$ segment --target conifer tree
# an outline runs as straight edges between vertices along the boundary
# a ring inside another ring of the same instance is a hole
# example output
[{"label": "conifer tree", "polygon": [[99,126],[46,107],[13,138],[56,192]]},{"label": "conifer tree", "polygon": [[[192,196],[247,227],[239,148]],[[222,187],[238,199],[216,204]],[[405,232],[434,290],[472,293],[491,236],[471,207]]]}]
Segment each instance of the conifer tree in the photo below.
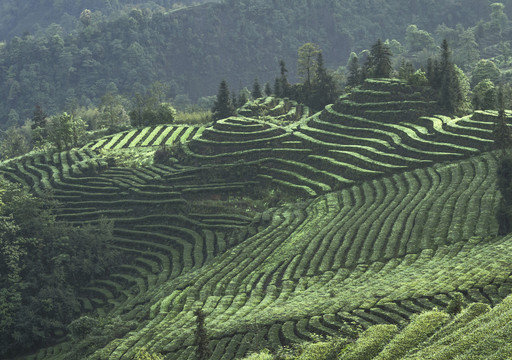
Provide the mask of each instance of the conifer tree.
[{"label": "conifer tree", "polygon": [[205,325],[205,319],[206,317],[204,313],[201,309],[194,310],[194,314],[196,317],[196,326],[195,339],[197,347],[196,352],[196,356],[197,360],[206,360],[210,357],[211,353],[209,346],[209,342],[207,332]]},{"label": "conifer tree", "polygon": [[232,102],[233,106],[235,109],[239,107],[239,100],[236,94],[235,93],[234,91],[232,94],[231,104]]},{"label": "conifer tree", "polygon": [[237,107],[241,107],[245,105],[247,102],[249,100],[246,92],[242,90],[243,91],[240,91],[238,98]]},{"label": "conifer tree", "polygon": [[499,110],[495,125],[493,132],[495,145],[498,149],[502,149],[497,173],[497,187],[501,195],[501,200],[496,215],[498,226],[498,235],[506,235],[512,231],[512,159],[506,150],[511,148],[512,142],[512,134],[506,122],[506,117],[504,109],[503,93],[500,87],[498,94],[498,102]]},{"label": "conifer tree", "polygon": [[258,79],[255,79],[253,85],[252,95],[253,99],[255,99],[259,98],[263,96],[261,90],[260,83],[259,85]]},{"label": "conifer tree", "polygon": [[498,115],[495,121],[495,125],[493,131],[493,135],[495,147],[504,151],[506,148],[510,148],[512,145],[512,132],[507,124],[504,106],[503,92],[501,87],[498,92],[498,102],[499,110]]},{"label": "conifer tree", "polygon": [[286,97],[290,95],[290,85],[288,81],[287,76],[288,71],[285,64],[284,60],[280,60],[279,64],[280,68],[280,72],[281,76],[279,80],[279,96],[277,92],[276,91],[276,96],[281,97]]},{"label": "conifer tree", "polygon": [[43,111],[41,106],[38,103],[35,108],[32,120],[33,122],[31,126],[32,130],[33,130],[37,128],[43,128],[46,126],[47,118],[47,114]]},{"label": "conifer tree", "polygon": [[322,52],[318,52],[316,61],[317,65],[315,75],[315,81],[313,87],[312,98],[309,105],[316,109],[321,109],[327,105],[333,103],[336,98],[336,86],[333,77],[329,74],[324,66],[324,64]]},{"label": "conifer tree", "polygon": [[383,43],[379,38],[378,41],[373,45],[366,63],[366,67],[370,76],[377,78],[387,78],[391,76],[392,67],[391,62],[392,53],[388,46]]},{"label": "conifer tree", "polygon": [[212,108],[213,118],[214,121],[221,119],[226,118],[235,114],[235,108],[233,104],[231,99],[230,94],[226,80],[222,80],[219,86],[219,90],[218,91],[216,100]]},{"label": "conifer tree", "polygon": [[274,84],[274,90],[273,92],[276,97],[283,97],[281,86],[281,80],[280,78],[276,78]]},{"label": "conifer tree", "polygon": [[349,63],[348,66],[348,72],[347,85],[352,86],[356,86],[360,84],[361,82],[361,68],[360,68],[358,56],[354,53],[352,53],[350,57]]},{"label": "conifer tree", "polygon": [[272,95],[272,90],[270,84],[267,82],[265,85],[264,92],[266,96],[268,96]]},{"label": "conifer tree", "polygon": [[47,133],[46,127],[48,118],[47,114],[43,111],[41,105],[37,104],[34,112],[32,120],[33,122],[31,126],[32,132],[32,142],[36,145],[41,144],[46,137]]}]

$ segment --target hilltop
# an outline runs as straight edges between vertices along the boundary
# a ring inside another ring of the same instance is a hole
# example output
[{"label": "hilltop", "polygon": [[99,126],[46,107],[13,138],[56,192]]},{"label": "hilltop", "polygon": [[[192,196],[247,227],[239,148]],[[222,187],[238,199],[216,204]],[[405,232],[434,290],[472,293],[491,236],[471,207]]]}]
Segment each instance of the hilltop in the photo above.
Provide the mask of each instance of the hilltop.
[{"label": "hilltop", "polygon": [[[501,199],[497,186],[497,172],[502,154],[494,148],[493,132],[498,112],[481,110],[461,117],[447,116],[429,92],[396,79],[369,79],[317,113],[294,101],[272,97],[255,99],[240,109],[238,115],[200,126],[159,125],[113,134],[70,151],[29,154],[0,164],[0,173],[10,181],[22,184],[39,196],[50,190],[61,205],[53,210],[58,220],[78,226],[112,221],[112,239],[108,246],[127,260],[81,288],[82,332],[53,339],[58,343],[26,359],[66,359],[73,358],[110,359],[133,358],[141,349],[171,359],[194,358],[195,309],[203,309],[213,359],[234,359],[264,348],[275,349],[328,335],[353,339],[377,324],[417,327],[417,322],[435,320],[439,340],[474,317],[489,310],[484,305],[470,307],[454,320],[440,312],[461,294],[466,303],[480,302],[497,307],[479,319],[507,311],[511,286],[512,257],[510,236],[499,236],[496,212]],[[396,326],[376,328],[385,332],[377,348],[407,340],[408,327],[396,336]],[[166,145],[171,157],[163,164],[151,163],[151,155]],[[353,346],[363,346],[368,335],[363,335]]]}]

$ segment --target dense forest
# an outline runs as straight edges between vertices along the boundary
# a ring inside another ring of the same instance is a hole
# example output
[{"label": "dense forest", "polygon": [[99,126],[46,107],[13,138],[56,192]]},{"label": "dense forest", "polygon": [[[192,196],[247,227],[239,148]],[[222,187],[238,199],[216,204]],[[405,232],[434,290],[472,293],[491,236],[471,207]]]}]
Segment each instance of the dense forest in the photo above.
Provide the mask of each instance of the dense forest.
[{"label": "dense forest", "polygon": [[1,5],[0,34],[6,39],[0,46],[0,142],[0,358],[47,359],[224,360],[503,359],[512,357],[512,1],[296,1],[286,0],[158,1],[113,0],[67,4],[61,0],[19,5],[9,0]]},{"label": "dense forest", "polygon": [[0,40],[8,40],[15,36],[20,36],[26,33],[44,34],[44,30],[51,24],[58,24],[66,31],[71,31],[76,28],[80,21],[79,16],[86,8],[91,12],[91,16],[96,19],[105,19],[111,17],[116,17],[123,12],[128,12],[134,7],[151,9],[157,11],[166,11],[193,5],[197,5],[206,2],[215,2],[215,0],[184,0],[180,1],[170,0],[142,1],[144,0],[115,0],[77,1],[69,2],[54,0],[32,1],[26,1],[22,4],[13,0],[5,0],[0,6]]},{"label": "dense forest", "polygon": [[419,67],[421,61],[438,50],[434,47],[446,37],[455,53],[455,62],[465,71],[471,71],[477,59],[501,57],[498,66],[506,68],[510,50],[510,23],[507,16],[511,6],[491,6],[483,1],[446,3],[442,2],[380,2],[330,1],[319,4],[309,1],[291,3],[283,0],[270,3],[266,1],[245,1],[211,3],[168,13],[160,9],[136,8],[112,17],[96,17],[94,12],[82,12],[72,32],[60,25],[52,24],[35,33],[18,34],[3,45],[0,52],[0,73],[1,87],[0,118],[4,128],[30,118],[36,104],[52,115],[79,106],[97,106],[102,96],[109,92],[119,93],[132,101],[136,93],[142,93],[157,80],[167,86],[166,98],[190,99],[193,103],[201,97],[213,95],[220,81],[225,78],[235,91],[251,84],[258,77],[262,84],[272,82],[278,71],[278,63],[282,58],[286,63],[291,81],[297,80],[297,49],[308,41],[318,44],[323,51],[326,66],[334,70],[346,65],[351,51],[358,53],[370,47],[373,42],[384,34],[389,38],[395,55],[411,58]]}]

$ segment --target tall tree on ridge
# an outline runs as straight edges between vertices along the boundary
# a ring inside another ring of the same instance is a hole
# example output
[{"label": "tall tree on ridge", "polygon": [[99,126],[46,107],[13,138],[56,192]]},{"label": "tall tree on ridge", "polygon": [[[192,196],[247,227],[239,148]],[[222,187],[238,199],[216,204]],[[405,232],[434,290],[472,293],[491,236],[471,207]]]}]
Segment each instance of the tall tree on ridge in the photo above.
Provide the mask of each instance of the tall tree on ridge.
[{"label": "tall tree on ridge", "polygon": [[322,52],[318,52],[316,61],[317,65],[315,75],[315,81],[313,85],[312,93],[311,106],[316,109],[321,109],[327,105],[333,103],[336,99],[336,86],[333,77],[329,74],[324,66],[324,64]]},{"label": "tall tree on ridge", "polygon": [[314,74],[315,74],[317,66],[317,56],[321,51],[318,45],[313,43],[306,43],[298,49],[298,72],[302,77],[304,81],[304,88],[310,88],[312,84]]},{"label": "tall tree on ridge", "polygon": [[388,46],[383,43],[379,38],[376,43],[373,45],[366,63],[365,66],[368,70],[369,75],[376,78],[388,78],[391,76],[392,68],[391,61],[392,53]]},{"label": "tall tree on ridge", "polygon": [[235,114],[235,108],[233,104],[231,99],[230,94],[226,80],[222,80],[219,86],[219,91],[218,89],[217,97],[212,109],[213,117],[214,121],[221,119],[226,118]]},{"label": "tall tree on ridge", "polygon": [[262,94],[260,85],[257,78],[254,80],[252,94],[253,99],[255,99],[259,98],[263,96]]},{"label": "tall tree on ridge", "polygon": [[358,56],[354,53],[351,53],[350,58],[348,64],[348,70],[347,85],[352,86],[356,86],[360,84],[361,82],[361,69],[359,64],[359,60]]}]

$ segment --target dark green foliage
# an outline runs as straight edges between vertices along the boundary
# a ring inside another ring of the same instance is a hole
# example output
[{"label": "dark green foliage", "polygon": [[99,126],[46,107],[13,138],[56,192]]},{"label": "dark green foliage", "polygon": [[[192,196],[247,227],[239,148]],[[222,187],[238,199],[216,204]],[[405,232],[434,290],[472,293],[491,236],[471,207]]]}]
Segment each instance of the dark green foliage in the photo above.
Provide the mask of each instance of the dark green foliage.
[{"label": "dark green foliage", "polygon": [[452,60],[452,51],[446,39],[441,43],[441,50],[439,58],[433,60],[429,58],[427,62],[427,78],[429,83],[437,94],[439,105],[443,107],[446,111],[452,114],[463,112],[469,110],[465,107],[469,106],[466,99],[469,88],[466,89],[464,73],[456,66]]},{"label": "dark green foliage", "polygon": [[139,93],[136,93],[133,100],[134,108],[129,113],[132,126],[137,127],[150,126],[160,124],[168,124],[173,123],[176,112],[174,108],[168,103],[163,102],[162,94],[159,94],[155,88],[150,91],[148,91],[143,94]]},{"label": "dark green foliage", "polygon": [[447,314],[455,315],[459,314],[462,310],[464,303],[464,298],[462,294],[457,292],[453,294],[453,298],[450,301],[446,309]]},{"label": "dark green foliage", "polygon": [[280,97],[282,94],[281,86],[281,82],[279,78],[275,78],[274,84],[274,88],[273,93],[276,97]]},{"label": "dark green foliage", "polygon": [[86,124],[81,118],[65,112],[62,114],[51,117],[46,127],[47,131],[47,140],[60,151],[64,150],[68,150],[83,143],[85,139]]},{"label": "dark green foliage", "polygon": [[503,110],[500,110],[496,119],[493,131],[493,135],[495,147],[499,149],[504,149],[510,147],[512,144],[512,132],[507,124],[505,114]]},{"label": "dark green foliage", "polygon": [[412,75],[414,74],[415,70],[413,64],[409,61],[402,60],[398,73],[399,78],[404,80],[409,81]]},{"label": "dark green foliage", "polygon": [[[261,88],[259,84],[258,79],[255,79],[253,84],[252,95],[253,99],[255,99],[259,98],[263,96],[261,90]],[[245,102],[244,103],[245,105]]]},{"label": "dark green foliage", "polygon": [[1,139],[0,144],[0,157],[4,159],[11,158],[22,155],[26,153],[30,150],[30,146],[29,141],[26,136],[23,132],[21,128],[17,126],[11,126],[6,130]]},{"label": "dark green foliage", "polygon": [[353,53],[350,58],[348,66],[348,70],[347,85],[350,86],[356,86],[360,84],[362,75],[358,57],[355,53]]},{"label": "dark green foliage", "polygon": [[226,80],[222,80],[219,86],[217,97],[212,109],[213,117],[214,121],[221,119],[226,118],[235,114],[235,108],[233,104],[231,97],[230,99],[230,94]]},{"label": "dark green foliage", "polygon": [[274,88],[274,93],[276,97],[286,97],[290,96],[291,92],[291,86],[289,82],[288,81],[287,75],[288,71],[285,64],[284,60],[280,60],[279,64],[280,70],[280,77],[279,77],[275,79]]},{"label": "dark green foliage", "polygon": [[369,55],[365,65],[369,77],[382,78],[387,78],[391,77],[392,68],[391,61],[392,53],[388,46],[383,43],[379,38],[376,43],[372,47]]},{"label": "dark green foliage", "polygon": [[154,161],[154,163],[159,164],[167,164],[171,161],[170,160],[172,154],[170,149],[164,144],[158,148],[155,152],[153,157]]},{"label": "dark green foliage", "polygon": [[[501,200],[496,215],[499,228],[497,233],[500,235],[506,235],[512,231],[512,158],[503,151],[499,164],[497,172],[497,186],[501,196]],[[510,138],[508,136],[506,146],[510,147]]]},{"label": "dark green foliage", "polygon": [[[0,119],[4,129],[8,118],[23,120],[32,116],[34,103],[40,103],[49,115],[60,113],[71,103],[86,107],[99,104],[101,96],[110,91],[112,84],[116,86],[119,94],[128,97],[135,92],[144,93],[144,89],[157,80],[169,86],[169,97],[186,93],[192,100],[215,93],[219,79],[211,74],[223,74],[230,83],[251,83],[255,76],[264,81],[269,80],[268,70],[279,56],[288,62],[294,60],[298,44],[313,41],[323,45],[326,65],[338,64],[352,52],[366,47],[379,35],[397,39],[402,38],[407,25],[403,19],[417,19],[416,26],[432,33],[439,23],[473,25],[484,14],[488,14],[488,4],[475,0],[446,4],[437,0],[433,3],[421,3],[401,0],[390,3],[370,2],[363,12],[358,2],[352,0],[342,4],[334,1],[320,3],[302,1],[294,7],[285,1],[267,2],[243,1],[202,5],[178,11],[167,11],[159,5],[170,4],[170,0],[152,1],[149,5],[142,0],[129,3],[142,8],[132,11],[132,5],[122,13],[116,12],[126,7],[128,2],[108,1],[112,6],[106,6],[104,1],[68,3],[60,1],[16,4],[11,0],[11,4],[2,9],[3,24],[10,29],[20,26],[17,37],[9,40],[2,49],[0,79]],[[47,18],[58,24],[36,30],[35,24]],[[18,16],[32,13],[32,19],[24,25],[17,21]],[[78,16],[87,8],[92,12],[81,21]],[[294,61],[290,67],[290,80],[297,73]],[[486,22],[483,35],[488,35],[491,31]],[[35,34],[20,35],[26,30]],[[74,25],[75,32],[67,33]],[[229,34],[223,38],[217,34]]]},{"label": "dark green foliage", "polygon": [[266,83],[265,84],[264,92],[266,96],[271,96],[272,94],[272,90],[270,85],[268,82]]},{"label": "dark green foliage", "polygon": [[501,74],[500,70],[495,63],[491,60],[482,59],[476,63],[477,64],[472,72],[471,81],[471,85],[474,87],[483,80],[487,79],[496,84],[499,82]]},{"label": "dark green foliage", "polygon": [[205,325],[205,320],[206,316],[201,309],[194,310],[194,314],[196,317],[195,344],[197,345],[196,354],[196,360],[206,360],[210,357],[211,353],[209,346],[209,341],[207,331]]},{"label": "dark green foliage", "polygon": [[[236,103],[236,108],[238,108],[244,106],[249,100],[249,93],[246,87],[239,92],[239,94],[238,99],[235,104],[235,100],[236,98],[234,93],[233,96],[233,102],[234,106]],[[261,95],[261,90],[260,93]]]},{"label": "dark green foliage", "polygon": [[84,339],[94,328],[98,326],[98,320],[89,316],[82,316],[77,319],[72,321],[68,326],[69,331],[72,337],[75,341]]},{"label": "dark green foliage", "polygon": [[31,126],[32,129],[34,130],[38,128],[43,128],[46,126],[47,118],[48,118],[47,114],[43,111],[41,105],[37,104],[33,114],[32,120],[33,122]]},{"label": "dark green foliage", "polygon": [[309,102],[305,104],[315,109],[321,109],[327,105],[335,102],[337,94],[336,87],[333,77],[329,74],[327,70],[324,66],[322,52],[319,52],[317,56],[317,65],[316,69],[315,80],[313,84]]},{"label": "dark green foliage", "polygon": [[474,109],[487,109],[492,110],[496,109],[497,105],[497,91],[493,83],[489,79],[485,79],[480,82],[474,87],[473,92],[473,103]]},{"label": "dark green foliage", "polygon": [[53,202],[49,199],[35,198],[19,188],[1,181],[0,220],[0,307],[0,357],[6,357],[48,342],[60,332],[66,332],[66,325],[80,314],[80,307],[77,299],[79,288],[92,279],[103,275],[121,259],[111,250],[107,248],[112,236],[112,225],[104,221],[97,227],[74,228],[57,222],[51,212]]},{"label": "dark green foliage", "polygon": [[499,206],[497,210],[496,217],[498,224],[498,235],[504,236],[508,234],[512,231],[512,215],[510,205],[503,200],[501,200]]}]

